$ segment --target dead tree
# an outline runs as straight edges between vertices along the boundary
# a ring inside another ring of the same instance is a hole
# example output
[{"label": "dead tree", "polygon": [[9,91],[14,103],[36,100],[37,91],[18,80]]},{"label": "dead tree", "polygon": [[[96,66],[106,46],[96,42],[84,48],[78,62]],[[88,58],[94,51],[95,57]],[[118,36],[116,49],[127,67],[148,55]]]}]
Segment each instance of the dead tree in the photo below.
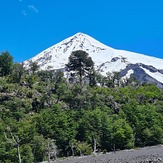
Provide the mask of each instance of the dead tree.
[{"label": "dead tree", "polygon": [[69,140],[69,145],[71,149],[72,155],[73,157],[74,155],[74,148],[76,148],[76,144],[75,140],[73,141],[74,140],[70,141]]},{"label": "dead tree", "polygon": [[54,161],[55,160],[57,159],[57,146],[55,144],[53,138],[52,140],[48,139],[47,149],[48,161],[49,162],[51,161],[51,157]]},{"label": "dead tree", "polygon": [[94,142],[93,147],[93,154],[96,154],[97,150],[97,143],[95,137],[93,135],[93,144]]},{"label": "dead tree", "polygon": [[17,152],[19,163],[21,163],[21,158],[20,151],[19,146],[20,148],[19,144],[20,146],[20,141],[18,137],[18,136],[13,135],[13,134],[9,129],[8,131],[9,133],[11,137],[12,138],[8,138],[5,132],[4,133],[5,139],[15,147],[17,148]]}]

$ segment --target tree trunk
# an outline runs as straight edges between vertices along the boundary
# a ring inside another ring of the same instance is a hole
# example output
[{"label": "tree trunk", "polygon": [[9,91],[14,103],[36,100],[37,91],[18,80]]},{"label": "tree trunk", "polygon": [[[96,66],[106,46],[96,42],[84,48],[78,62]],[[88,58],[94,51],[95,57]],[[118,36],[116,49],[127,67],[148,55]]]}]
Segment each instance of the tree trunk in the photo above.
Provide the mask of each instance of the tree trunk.
[{"label": "tree trunk", "polygon": [[93,137],[94,146],[93,150],[94,148],[93,153],[95,154],[97,150],[97,143],[95,137]]},{"label": "tree trunk", "polygon": [[71,147],[72,156],[74,156],[74,147],[75,147],[73,143],[73,142],[70,141],[69,143],[70,149]]},{"label": "tree trunk", "polygon": [[18,155],[19,163],[21,163],[21,157],[19,148],[19,144],[17,144],[17,151]]},{"label": "tree trunk", "polygon": [[115,154],[115,142],[113,145],[113,150]]},{"label": "tree trunk", "polygon": [[82,154],[81,149],[77,148],[79,149],[80,156],[82,156]]},{"label": "tree trunk", "polygon": [[47,152],[48,154],[48,162],[50,162],[50,141],[48,140]]},{"label": "tree trunk", "polygon": [[74,151],[73,146],[71,146],[72,156],[74,156]]}]

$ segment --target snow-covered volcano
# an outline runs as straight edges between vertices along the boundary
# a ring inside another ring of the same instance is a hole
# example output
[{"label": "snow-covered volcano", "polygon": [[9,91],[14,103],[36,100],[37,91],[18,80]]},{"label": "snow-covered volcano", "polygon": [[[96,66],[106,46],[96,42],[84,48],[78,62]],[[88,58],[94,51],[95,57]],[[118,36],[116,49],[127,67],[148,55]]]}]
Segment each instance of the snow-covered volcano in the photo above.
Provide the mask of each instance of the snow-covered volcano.
[{"label": "snow-covered volcano", "polygon": [[[101,73],[102,75],[106,75],[107,72],[121,72],[121,77],[128,77],[132,74],[134,74],[137,78],[143,82],[149,82],[157,84],[159,87],[163,87],[163,59],[159,59],[154,57],[149,56],[132,52],[121,50],[117,50],[108,46],[105,45],[91,37],[85,34],[81,33],[78,33],[66,39],[45,50],[34,57],[30,59],[34,62],[37,62],[41,69],[45,70],[51,67],[51,69],[63,69],[68,62],[68,59],[72,52],[73,51],[78,50],[82,50],[87,52],[94,62],[95,64],[95,69]],[[27,61],[24,62],[27,63]]]}]

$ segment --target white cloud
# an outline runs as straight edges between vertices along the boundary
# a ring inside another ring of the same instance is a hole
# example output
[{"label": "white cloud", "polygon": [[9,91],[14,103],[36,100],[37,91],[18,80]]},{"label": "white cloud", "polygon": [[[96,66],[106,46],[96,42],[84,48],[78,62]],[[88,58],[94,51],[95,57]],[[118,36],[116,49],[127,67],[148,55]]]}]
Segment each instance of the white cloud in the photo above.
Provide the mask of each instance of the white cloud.
[{"label": "white cloud", "polygon": [[27,12],[24,10],[20,12],[25,16],[27,16]]},{"label": "white cloud", "polygon": [[[38,14],[39,12],[39,10],[33,5],[27,5],[29,6],[25,6],[27,7],[21,11],[22,15],[27,16],[31,15],[29,14],[31,13],[32,14],[33,13]],[[19,0],[19,2],[22,2],[24,0]]]},{"label": "white cloud", "polygon": [[28,5],[28,8],[32,11],[36,13],[39,13],[39,10],[33,5]]}]

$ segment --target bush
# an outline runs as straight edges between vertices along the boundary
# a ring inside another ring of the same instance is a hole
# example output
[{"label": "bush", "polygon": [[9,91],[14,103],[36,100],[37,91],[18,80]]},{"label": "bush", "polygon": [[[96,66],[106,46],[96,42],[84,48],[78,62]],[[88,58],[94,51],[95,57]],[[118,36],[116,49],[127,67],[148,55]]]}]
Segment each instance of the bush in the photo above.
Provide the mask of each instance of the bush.
[{"label": "bush", "polygon": [[92,148],[90,144],[83,142],[79,142],[77,145],[77,150],[80,152],[76,152],[81,156],[82,155],[90,155],[92,152]]}]

